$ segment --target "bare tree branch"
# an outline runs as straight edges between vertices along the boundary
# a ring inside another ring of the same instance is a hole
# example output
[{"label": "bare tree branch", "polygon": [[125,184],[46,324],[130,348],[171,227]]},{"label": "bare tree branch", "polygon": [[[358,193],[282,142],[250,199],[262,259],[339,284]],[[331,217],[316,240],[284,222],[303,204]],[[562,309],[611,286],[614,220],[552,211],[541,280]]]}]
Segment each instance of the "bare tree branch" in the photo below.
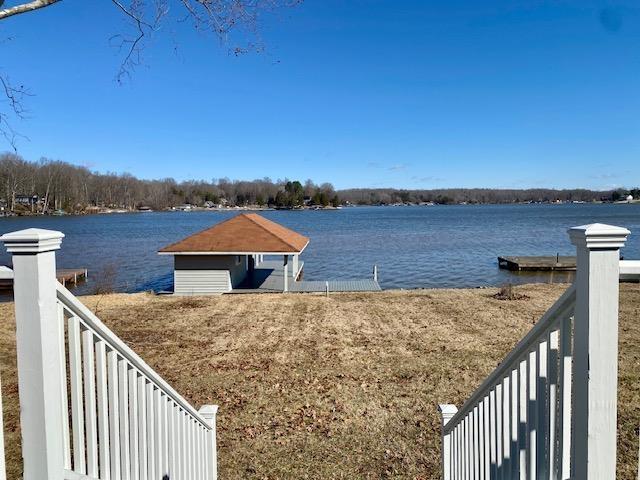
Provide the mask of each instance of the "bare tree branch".
[{"label": "bare tree branch", "polygon": [[[17,5],[6,9],[0,10],[0,20],[10,17],[14,15],[20,14],[40,9],[51,5],[62,0],[33,0],[33,1],[22,4]],[[0,1],[0,7],[4,4],[4,0]]]},{"label": "bare tree branch", "polygon": [[118,46],[119,50],[127,47],[127,53],[122,61],[116,79],[120,84],[124,76],[129,76],[129,72],[141,63],[140,52],[140,46],[142,41],[146,35],[147,30],[151,31],[156,28],[152,25],[144,20],[142,8],[144,8],[138,1],[133,0],[129,8],[125,7],[119,0],[112,0],[112,3],[132,21],[136,29],[136,33],[134,37],[130,37],[119,34],[111,37],[110,41]]},{"label": "bare tree branch", "polygon": [[[27,111],[23,102],[25,96],[30,96],[30,94],[24,86],[15,86],[9,81],[8,77],[4,76],[0,72],[0,92],[6,99],[0,103],[8,103],[9,109],[17,119],[21,120],[25,118]],[[9,115],[0,110],[0,136],[4,137],[15,152],[17,149],[17,139],[25,137],[15,131],[11,123]]]},{"label": "bare tree branch", "polygon": [[0,85],[2,88],[9,104],[14,113],[20,118],[24,118],[26,111],[22,102],[24,97],[30,95],[24,86],[21,85],[16,87],[11,84],[7,78],[0,76]]},{"label": "bare tree branch", "polygon": [[[123,55],[116,77],[117,82],[121,83],[143,62],[142,53],[149,39],[169,20],[180,22],[190,20],[196,30],[213,34],[236,55],[249,51],[258,51],[262,50],[258,32],[258,18],[261,12],[277,8],[294,6],[303,0],[110,0],[131,26],[131,32],[114,34],[109,40]],[[14,87],[0,71],[0,97],[6,97],[1,103],[7,104],[8,113],[0,110],[0,135],[6,139],[15,150],[15,140],[19,136],[10,125],[10,115],[18,119],[23,119],[26,111],[22,101],[29,93],[23,86]],[[0,0],[0,20],[53,5],[62,0],[32,0],[10,7],[2,9],[6,0]],[[180,11],[170,18],[170,5],[177,5]]]}]

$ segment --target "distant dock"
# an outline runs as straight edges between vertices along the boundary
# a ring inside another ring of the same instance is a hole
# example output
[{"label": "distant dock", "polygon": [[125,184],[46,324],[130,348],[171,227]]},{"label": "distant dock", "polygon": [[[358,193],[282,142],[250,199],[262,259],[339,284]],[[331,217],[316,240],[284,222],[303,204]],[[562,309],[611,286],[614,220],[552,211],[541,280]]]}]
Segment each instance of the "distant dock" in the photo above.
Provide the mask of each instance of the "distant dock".
[{"label": "distant dock", "polygon": [[58,269],[56,272],[56,277],[58,281],[65,287],[68,283],[72,283],[75,286],[79,281],[83,281],[87,279],[87,268],[80,268],[78,269]]},{"label": "distant dock", "polygon": [[514,271],[576,271],[576,256],[557,256],[510,256],[498,257],[499,268]]},{"label": "distant dock", "polygon": [[[77,268],[75,269],[58,269],[56,272],[56,279],[63,285],[72,284],[75,286],[78,282],[87,280],[87,268]],[[0,266],[0,289],[12,289],[13,285],[13,270],[5,266]]]}]

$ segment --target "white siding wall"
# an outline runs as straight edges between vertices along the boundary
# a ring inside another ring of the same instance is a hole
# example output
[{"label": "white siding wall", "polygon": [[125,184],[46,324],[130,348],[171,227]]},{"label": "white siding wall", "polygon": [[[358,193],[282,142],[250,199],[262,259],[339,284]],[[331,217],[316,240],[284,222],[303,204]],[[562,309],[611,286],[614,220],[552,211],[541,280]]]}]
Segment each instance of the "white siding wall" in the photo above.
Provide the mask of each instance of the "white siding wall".
[{"label": "white siding wall", "polygon": [[174,270],[174,293],[181,295],[203,295],[229,292],[232,288],[229,270]]},{"label": "white siding wall", "polygon": [[193,255],[176,255],[174,273],[174,293],[184,295],[201,295],[221,293],[227,292],[236,287],[245,279],[247,272],[247,264],[245,256],[223,256],[205,255],[201,256]]}]

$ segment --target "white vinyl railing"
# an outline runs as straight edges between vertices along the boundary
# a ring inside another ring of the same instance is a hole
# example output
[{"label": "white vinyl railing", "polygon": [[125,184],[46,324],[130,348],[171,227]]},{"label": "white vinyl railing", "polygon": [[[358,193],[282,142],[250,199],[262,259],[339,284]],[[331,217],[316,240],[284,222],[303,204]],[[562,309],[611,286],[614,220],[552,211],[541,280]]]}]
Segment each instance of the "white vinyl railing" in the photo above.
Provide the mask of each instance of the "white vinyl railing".
[{"label": "white vinyl railing", "polygon": [[217,406],[205,406],[197,411],[109,329],[85,306],[55,279],[55,250],[59,248],[63,235],[59,232],[30,229],[5,235],[1,239],[13,255],[19,387],[25,480],[57,479],[142,480],[212,480],[217,478],[216,435],[215,421]]},{"label": "white vinyl railing", "polygon": [[571,240],[577,247],[577,269],[575,282],[458,410],[453,404],[439,405],[442,416],[442,467],[444,480],[474,479],[563,479],[598,480],[615,478],[616,458],[617,360],[619,282],[622,273],[632,274],[637,262],[621,263],[618,250],[623,246],[629,231],[623,228],[595,224],[569,229]]},{"label": "white vinyl railing", "polygon": [[71,423],[66,416],[63,420],[65,471],[100,479],[117,478],[161,478],[165,475],[172,479],[211,479],[215,468],[213,454],[215,442],[211,425],[138,356],[119,339],[62,285],[58,284],[57,290],[61,355],[67,363],[62,374],[68,380],[63,387],[63,400],[71,408]]},{"label": "white vinyl railing", "polygon": [[575,302],[575,287],[570,287],[567,291],[510,353],[501,364],[472,395],[458,412],[453,406],[441,406],[442,414],[450,417],[443,427],[444,460],[451,479],[510,478],[569,478],[572,338],[572,319]]}]

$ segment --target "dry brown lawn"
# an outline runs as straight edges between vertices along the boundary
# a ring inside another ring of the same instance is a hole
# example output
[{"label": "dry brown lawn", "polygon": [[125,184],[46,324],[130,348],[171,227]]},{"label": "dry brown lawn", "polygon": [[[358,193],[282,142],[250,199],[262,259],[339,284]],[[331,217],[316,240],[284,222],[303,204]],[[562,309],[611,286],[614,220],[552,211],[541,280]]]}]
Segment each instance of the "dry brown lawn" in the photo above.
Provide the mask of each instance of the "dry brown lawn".
[{"label": "dry brown lawn", "polygon": [[[218,430],[220,479],[249,478],[391,478],[440,479],[438,402],[461,404],[562,292],[567,285],[528,285],[516,289],[527,298],[508,301],[493,299],[494,289],[399,291],[324,296],[308,295],[242,295],[199,298],[160,297],[147,294],[122,294],[82,298],[112,329],[194,405],[219,403]],[[620,344],[619,479],[635,479],[638,451],[637,427],[640,423],[640,286],[622,285]],[[9,478],[19,478],[20,456],[13,312],[11,303],[0,305],[0,348]]]}]

